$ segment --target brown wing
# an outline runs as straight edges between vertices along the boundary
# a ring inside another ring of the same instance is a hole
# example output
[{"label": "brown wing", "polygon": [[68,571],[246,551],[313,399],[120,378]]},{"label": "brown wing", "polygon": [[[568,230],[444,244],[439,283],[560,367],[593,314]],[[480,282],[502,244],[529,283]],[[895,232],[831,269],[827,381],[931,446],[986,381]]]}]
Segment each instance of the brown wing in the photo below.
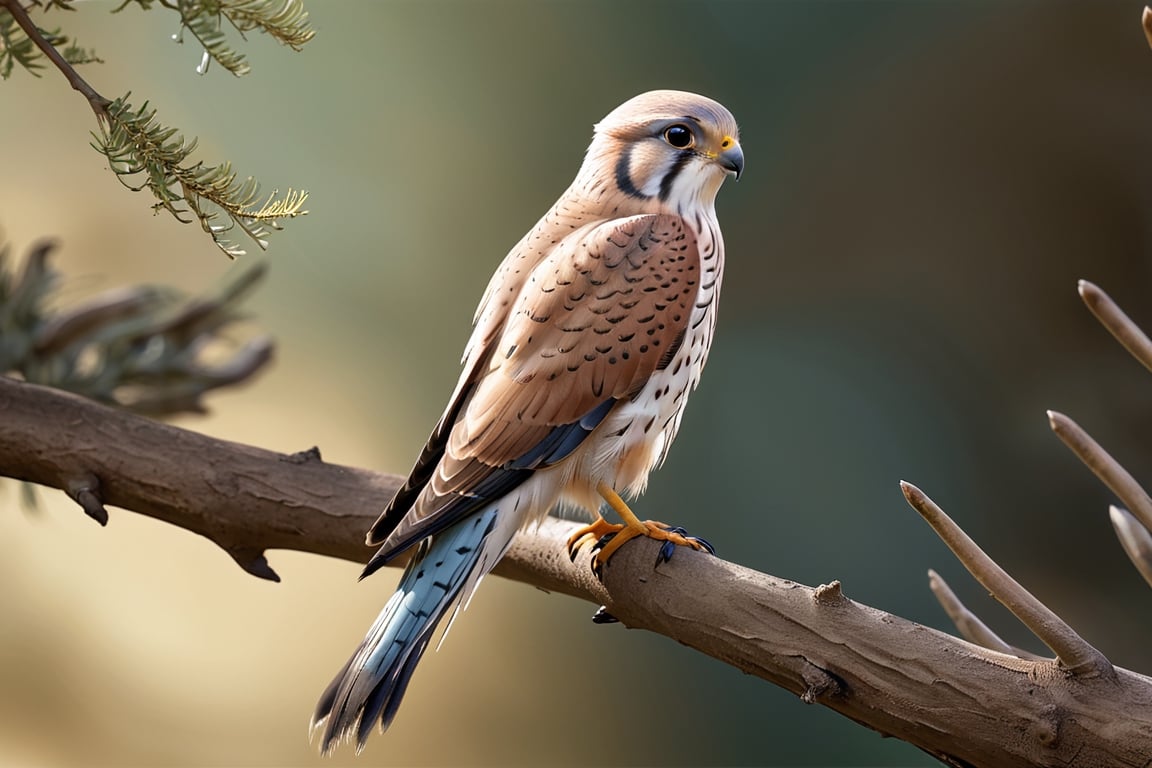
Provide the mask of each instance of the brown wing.
[{"label": "brown wing", "polygon": [[385,514],[370,533],[370,541],[386,539],[378,556],[386,559],[420,539],[437,532],[515,487],[536,469],[564,459],[600,423],[617,400],[634,395],[675,350],[686,329],[698,291],[700,263],[695,238],[680,217],[654,214],[615,220],[577,230],[561,241],[528,273],[502,326],[492,329],[482,351],[473,346],[468,356],[471,367],[422,457],[429,460],[415,467],[406,500],[416,499],[400,520]]},{"label": "brown wing", "polygon": [[408,513],[427,484],[444,454],[448,436],[489,358],[495,336],[500,332],[523,281],[521,275],[529,273],[546,255],[545,244],[555,242],[553,233],[556,227],[550,216],[540,221],[510,252],[494,273],[478,306],[474,319],[474,329],[466,346],[462,361],[463,369],[461,376],[445,410],[421,452],[405,483],[396,493],[367,534],[366,543],[370,546],[381,544]]}]

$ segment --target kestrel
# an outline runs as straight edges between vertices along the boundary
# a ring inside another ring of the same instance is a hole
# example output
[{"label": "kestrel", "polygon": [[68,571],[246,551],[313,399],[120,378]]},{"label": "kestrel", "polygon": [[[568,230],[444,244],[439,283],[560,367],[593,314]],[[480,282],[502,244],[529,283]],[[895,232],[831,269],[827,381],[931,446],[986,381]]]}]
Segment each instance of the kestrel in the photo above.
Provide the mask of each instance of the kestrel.
[{"label": "kestrel", "polygon": [[[702,548],[707,545],[661,523],[639,521],[618,494],[640,495],[645,489],[650,471],[662,463],[678,430],[687,397],[699,381],[713,335],[725,251],[713,203],[725,178],[742,174],[744,160],[734,117],[719,102],[691,93],[661,89],[631,98],[600,121],[574,183],[502,261],[481,299],[463,358],[463,372],[447,406],[407,480],[367,534],[367,544],[381,546],[363,572],[363,579],[412,546],[416,548],[396,590],[354,654],[320,698],[312,723],[323,726],[322,751],[330,752],[339,739],[355,737],[359,749],[378,720],[384,731],[394,718],[407,685],[439,622],[454,605],[453,617],[508,548],[514,534],[561,504],[592,513],[596,519],[568,542],[572,557],[584,542],[597,541],[593,566],[598,572],[622,543],[639,535],[665,540],[665,560],[676,544]],[[605,500],[625,522],[613,526],[598,514]]]}]

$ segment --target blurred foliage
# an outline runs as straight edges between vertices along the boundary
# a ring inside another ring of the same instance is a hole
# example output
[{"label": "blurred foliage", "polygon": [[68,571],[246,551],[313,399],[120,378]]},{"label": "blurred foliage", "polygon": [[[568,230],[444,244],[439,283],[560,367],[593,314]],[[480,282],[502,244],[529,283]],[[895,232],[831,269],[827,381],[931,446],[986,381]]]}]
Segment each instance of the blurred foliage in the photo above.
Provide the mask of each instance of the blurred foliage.
[{"label": "blurred foliage", "polygon": [[63,276],[50,265],[52,243],[41,243],[33,249],[20,269],[11,261],[9,245],[0,246],[0,374],[69,391],[111,405],[153,416],[206,412],[201,398],[209,391],[246,381],[270,361],[274,345],[268,336],[256,336],[240,346],[232,337],[233,328],[245,318],[239,306],[265,275],[266,267],[261,263],[238,273],[214,295],[194,300],[171,288],[144,285],[104,292],[77,306],[62,311],[50,308]]},{"label": "blurred foliage", "polygon": [[[125,186],[135,192],[147,188],[160,201],[152,209],[169,211],[181,223],[191,223],[190,212],[217,246],[232,259],[247,252],[229,236],[235,227],[264,250],[271,230],[282,229],[279,220],[304,215],[308,192],[288,190],[282,198],[276,190],[265,198],[253,176],[240,181],[228,162],[216,166],[187,162],[198,142],[185,140],[178,130],[161,124],[147,102],[137,109],[128,100],[130,93],[111,101],[99,94],[74,70],[73,65],[103,63],[94,51],[78,47],[58,29],[49,32],[34,24],[20,0],[0,1],[0,76],[8,80],[16,63],[38,78],[47,56],[77,90],[86,97],[100,122],[93,147],[107,158],[111,169]],[[251,72],[246,57],[231,47],[224,29],[226,21],[242,38],[247,32],[258,31],[297,51],[315,36],[301,0],[208,0],[201,2],[158,0],[125,0],[114,13],[133,3],[146,10],[159,6],[179,13],[181,30],[188,30],[205,51],[198,72],[204,75],[211,60],[238,77]],[[49,0],[39,8],[73,10],[75,0]],[[219,223],[222,213],[228,223]]]},{"label": "blurred foliage", "polygon": [[198,71],[205,73],[208,59],[214,61],[234,75],[241,76],[248,74],[251,69],[246,57],[231,47],[224,32],[225,20],[243,37],[246,32],[259,31],[298,52],[316,34],[311,27],[302,0],[180,0],[173,2],[166,0],[124,0],[116,12],[133,3],[145,9],[158,5],[180,13],[182,28],[190,32],[204,49],[205,58]]},{"label": "blurred foliage", "polygon": [[7,11],[0,9],[0,77],[7,79],[11,74],[14,64],[19,64],[30,73],[39,77],[37,70],[43,68],[41,61],[42,55],[36,47],[34,42],[22,31],[16,21]]}]

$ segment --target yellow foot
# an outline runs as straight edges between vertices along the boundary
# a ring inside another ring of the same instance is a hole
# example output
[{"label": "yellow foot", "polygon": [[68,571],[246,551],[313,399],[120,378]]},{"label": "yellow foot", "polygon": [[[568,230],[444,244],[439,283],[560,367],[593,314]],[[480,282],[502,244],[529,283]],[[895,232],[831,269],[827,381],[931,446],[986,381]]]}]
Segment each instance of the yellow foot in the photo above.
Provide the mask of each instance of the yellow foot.
[{"label": "yellow foot", "polygon": [[714,548],[705,540],[687,535],[684,529],[656,521],[640,521],[615,491],[602,482],[597,488],[600,494],[625,522],[621,524],[612,524],[599,517],[591,524],[579,529],[569,538],[567,545],[570,558],[574,561],[580,548],[590,541],[594,541],[592,565],[593,572],[600,577],[607,562],[624,543],[636,537],[643,536],[664,542],[656,561],[656,566],[671,559],[677,545],[714,554]]},{"label": "yellow foot", "polygon": [[638,525],[610,526],[621,530],[609,533],[599,539],[593,549],[592,569],[597,578],[602,578],[603,570],[608,561],[623,544],[635,538],[642,536],[663,542],[656,559],[655,566],[669,561],[678,546],[682,546],[711,554],[715,553],[714,548],[706,540],[687,535],[684,529],[656,521],[638,521]]},{"label": "yellow foot", "polygon": [[624,529],[625,525],[608,523],[602,516],[598,516],[596,520],[590,524],[577,529],[569,538],[566,545],[570,559],[574,562],[581,547],[588,543],[595,543],[607,536],[615,534]]}]

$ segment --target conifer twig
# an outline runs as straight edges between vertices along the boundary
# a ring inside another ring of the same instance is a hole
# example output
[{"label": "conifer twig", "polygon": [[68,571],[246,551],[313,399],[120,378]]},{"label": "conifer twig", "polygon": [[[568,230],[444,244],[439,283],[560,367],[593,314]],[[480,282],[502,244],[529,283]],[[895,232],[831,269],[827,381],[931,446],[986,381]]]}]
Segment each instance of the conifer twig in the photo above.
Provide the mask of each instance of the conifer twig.
[{"label": "conifer twig", "polygon": [[[20,0],[0,0],[4,25],[0,27],[0,52],[7,52],[6,61],[18,60],[30,72],[40,66],[31,41],[60,71],[76,91],[84,95],[100,123],[92,146],[107,157],[110,168],[124,185],[132,190],[149,189],[159,201],[153,209],[163,208],[184,224],[196,220],[224,253],[233,258],[247,252],[228,237],[237,228],[264,250],[270,233],[283,228],[280,221],[308,214],[303,207],[309,193],[289,188],[285,194],[261,194],[259,183],[253,177],[241,178],[227,162],[215,166],[189,160],[197,140],[185,140],[178,130],[161,124],[147,102],[138,110],[130,104],[126,95],[113,101],[101,95],[78,73],[70,61],[99,61],[94,54],[73,45],[62,52],[56,47],[66,41],[65,37],[38,29]],[[183,26],[204,36],[205,51],[240,75],[247,69],[242,56],[228,48],[220,24],[225,17],[240,31],[261,30],[296,51],[314,36],[301,0],[218,0],[208,3],[198,1],[164,5],[180,12]],[[20,38],[20,53],[10,44],[4,47],[8,31],[16,33],[13,20],[27,39]],[[68,9],[66,0],[52,3]],[[6,68],[0,68],[0,75],[6,76]]]}]

